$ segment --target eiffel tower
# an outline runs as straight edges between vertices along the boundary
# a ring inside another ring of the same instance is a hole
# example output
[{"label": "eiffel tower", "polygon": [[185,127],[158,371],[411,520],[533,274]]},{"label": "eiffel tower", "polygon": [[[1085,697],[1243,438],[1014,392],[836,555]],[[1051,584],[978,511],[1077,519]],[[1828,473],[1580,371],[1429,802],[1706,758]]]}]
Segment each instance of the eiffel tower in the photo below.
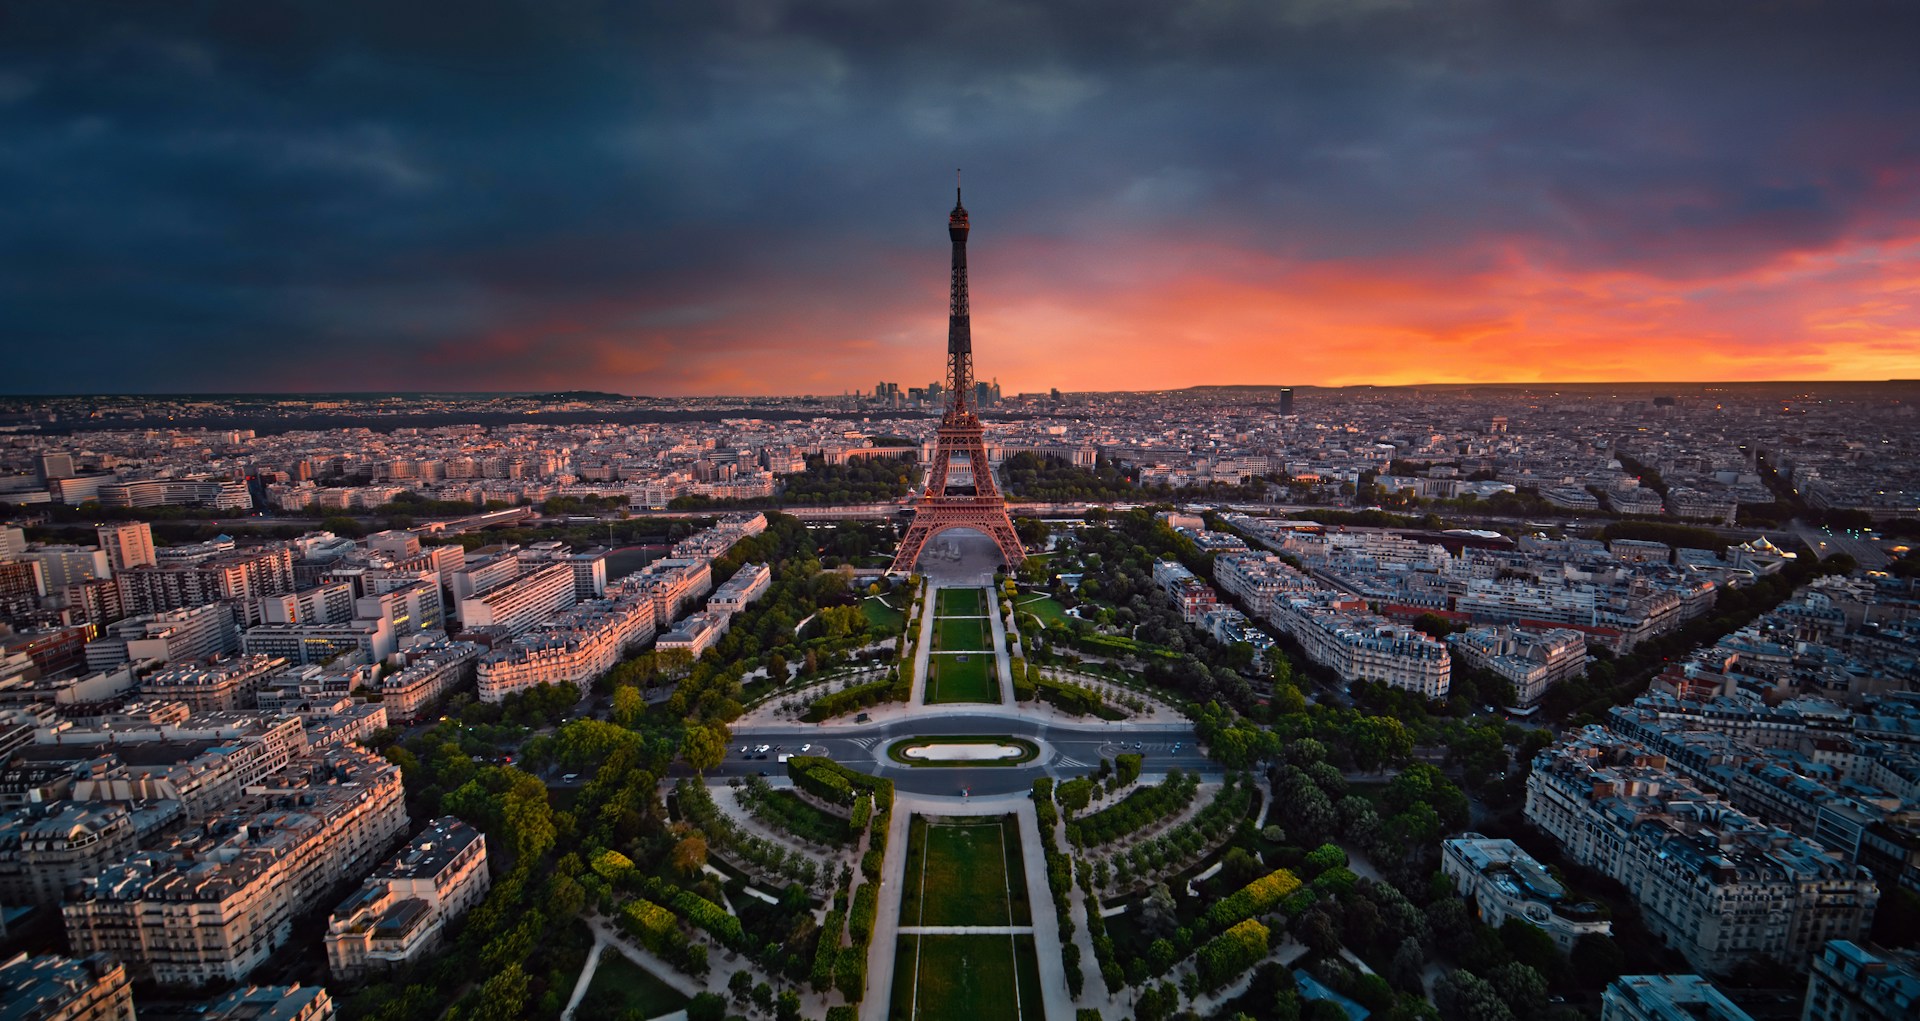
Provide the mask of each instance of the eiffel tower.
[{"label": "eiffel tower", "polygon": [[897,574],[910,574],[929,540],[941,533],[958,527],[983,533],[995,543],[1008,567],[1016,566],[1026,559],[987,458],[981,422],[973,410],[974,369],[971,342],[966,250],[970,222],[956,187],[956,204],[949,217],[952,260],[947,368],[949,399],[938,433],[925,489],[915,506],[915,513],[890,570]]}]

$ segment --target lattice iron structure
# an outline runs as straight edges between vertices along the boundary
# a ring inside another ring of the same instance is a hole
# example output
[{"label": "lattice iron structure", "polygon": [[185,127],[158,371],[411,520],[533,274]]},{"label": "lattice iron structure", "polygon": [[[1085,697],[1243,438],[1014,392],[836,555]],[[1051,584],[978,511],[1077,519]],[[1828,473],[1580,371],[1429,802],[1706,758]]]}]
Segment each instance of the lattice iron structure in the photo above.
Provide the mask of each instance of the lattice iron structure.
[{"label": "lattice iron structure", "polygon": [[[973,408],[973,357],[971,341],[966,248],[970,223],[956,187],[956,203],[949,220],[952,257],[947,374],[951,394],[940,426],[924,492],[915,505],[915,514],[892,565],[892,573],[910,574],[929,540],[940,533],[957,528],[973,529],[993,540],[1009,568],[1020,564],[1026,558],[990,466],[983,439],[983,427]],[[966,481],[960,483],[955,461],[959,461]]]}]

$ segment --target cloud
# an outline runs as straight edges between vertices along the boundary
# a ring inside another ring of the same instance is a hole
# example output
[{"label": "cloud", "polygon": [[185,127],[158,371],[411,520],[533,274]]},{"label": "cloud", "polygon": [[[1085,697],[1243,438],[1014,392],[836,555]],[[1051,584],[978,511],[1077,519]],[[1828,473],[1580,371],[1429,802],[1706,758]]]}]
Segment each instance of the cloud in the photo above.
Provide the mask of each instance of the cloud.
[{"label": "cloud", "polygon": [[1913,375],[1912,240],[1920,230],[1920,67],[1910,58],[1920,7],[1872,2],[1757,6],[1731,24],[1714,4],[1481,1],[1452,5],[1058,0],[934,6],[877,2],[552,6],[486,0],[459,16],[401,4],[22,7],[0,25],[0,300],[11,310],[0,350],[17,369],[6,390],[466,386],[618,386],[651,392],[826,390],[934,375],[943,328],[945,191],[953,166],[967,168],[983,371],[1017,387],[1129,387],[1287,371],[1294,382],[1670,374]]}]

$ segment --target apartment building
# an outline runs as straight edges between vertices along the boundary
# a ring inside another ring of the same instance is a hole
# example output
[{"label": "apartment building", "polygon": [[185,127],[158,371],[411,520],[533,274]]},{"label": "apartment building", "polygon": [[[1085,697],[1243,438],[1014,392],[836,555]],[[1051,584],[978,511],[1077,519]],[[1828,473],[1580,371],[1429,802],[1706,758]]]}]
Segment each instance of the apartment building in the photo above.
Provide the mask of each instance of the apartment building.
[{"label": "apartment building", "polygon": [[406,648],[407,666],[380,680],[381,699],[393,721],[400,723],[417,722],[436,701],[473,678],[481,650],[479,646],[468,642],[443,641]]},{"label": "apartment building", "polygon": [[31,956],[20,952],[0,964],[0,1017],[13,1021],[134,1021],[135,1016],[130,979],[123,965],[99,955],[78,959],[55,955]]},{"label": "apartment building", "polygon": [[572,567],[564,561],[540,566],[484,593],[464,599],[460,604],[461,623],[466,627],[489,626],[503,629],[510,634],[519,634],[556,613],[575,605],[576,599]]},{"label": "apartment building", "polygon": [[192,664],[169,667],[140,679],[139,690],[143,696],[154,700],[183,702],[194,712],[205,712],[252,709],[256,704],[256,696],[271,675],[288,663],[284,658],[260,655],[248,655],[229,659],[217,660],[202,665]]},{"label": "apartment building", "polygon": [[135,614],[198,606],[223,600],[251,601],[262,597],[294,592],[295,588],[291,551],[286,547],[276,547],[218,556],[199,562],[165,563],[154,566],[138,567],[115,573],[124,610]]},{"label": "apartment building", "polygon": [[411,962],[438,945],[446,925],[480,902],[491,885],[484,834],[453,816],[436,819],[398,854],[376,870],[333,913],[324,939],[331,973],[341,979],[353,979],[369,971]]},{"label": "apartment building", "polygon": [[1516,707],[1525,708],[1535,706],[1551,686],[1585,673],[1587,658],[1585,637],[1581,632],[1565,628],[1541,629],[1497,625],[1474,627],[1448,637],[1448,644],[1454,654],[1471,667],[1487,670],[1511,682],[1514,687]]},{"label": "apartment building", "polygon": [[397,641],[390,623],[386,619],[356,620],[335,623],[316,623],[262,624],[248,628],[241,634],[240,649],[246,654],[282,657],[294,664],[325,663],[345,654],[357,654],[364,663],[377,664],[396,651]]},{"label": "apartment building", "polygon": [[1601,1021],[1753,1021],[1752,1017],[1699,975],[1641,975],[1621,977],[1609,985],[1602,995]]},{"label": "apartment building", "polygon": [[128,663],[149,660],[170,663],[212,658],[237,651],[240,647],[234,613],[229,605],[216,603],[210,605],[166,611],[129,618],[110,625],[102,638],[87,644],[84,654],[88,670],[101,671]]},{"label": "apartment building", "polygon": [[1569,859],[1595,869],[1623,884],[1639,903],[1649,929],[1706,974],[1723,974],[1743,962],[1763,957],[1803,971],[1826,940],[1858,938],[1869,924],[1880,891],[1868,871],[1829,855],[1825,847],[1745,815],[1670,769],[1664,757],[1597,726],[1589,726],[1541,753],[1527,782],[1526,819],[1559,842]]},{"label": "apartment building", "polygon": [[1812,965],[1811,976],[1801,1021],[1907,1021],[1920,1015],[1920,955],[1910,950],[1902,952],[1878,951],[1846,939],[1828,942]]},{"label": "apartment building", "polygon": [[1611,923],[1594,904],[1569,902],[1564,889],[1541,864],[1510,840],[1489,838],[1471,832],[1442,842],[1441,871],[1453,880],[1460,895],[1476,906],[1479,920],[1496,929],[1511,917],[1544,931],[1562,952],[1568,954],[1581,936],[1611,934]]},{"label": "apartment building", "polygon": [[323,987],[294,985],[290,986],[249,986],[234,990],[212,1000],[200,1016],[205,1021],[331,1021],[337,1015],[332,999]]},{"label": "apartment building", "polygon": [[69,888],[89,878],[137,849],[139,836],[134,820],[125,803],[63,802],[20,809],[0,817],[0,904],[57,904]]},{"label": "apartment building", "polygon": [[499,702],[509,694],[544,684],[572,683],[583,687],[620,661],[627,652],[655,635],[655,602],[645,593],[629,593],[616,599],[589,601],[502,646],[497,646],[479,659],[476,670],[478,696],[482,702]]},{"label": "apartment building", "polygon": [[656,651],[683,651],[695,660],[722,638],[730,626],[731,615],[703,612],[690,615],[679,622],[673,629],[661,634],[655,644]]},{"label": "apartment building", "polygon": [[678,619],[686,610],[708,594],[713,588],[710,560],[703,556],[699,558],[669,557],[654,561],[609,589],[619,593],[637,590],[647,593],[654,603],[655,621],[662,626]]},{"label": "apartment building", "polygon": [[1444,698],[1450,690],[1451,660],[1446,645],[1417,630],[1362,611],[1348,601],[1330,593],[1292,595],[1276,602],[1270,620],[1298,642],[1309,659],[1334,671],[1343,682],[1372,681],[1411,691],[1431,699]]},{"label": "apartment building", "polygon": [[337,748],[299,761],[262,782],[242,801],[202,830],[188,832],[164,850],[138,853],[89,880],[62,908],[68,942],[79,952],[111,954],[126,963],[131,974],[165,985],[199,986],[218,981],[240,981],[290,937],[292,920],[336,883],[358,877],[373,866],[407,828],[399,769],[356,749]]},{"label": "apartment building", "polygon": [[771,587],[771,571],[768,564],[750,563],[741,566],[729,580],[714,591],[707,601],[707,611],[720,613],[739,613]]}]

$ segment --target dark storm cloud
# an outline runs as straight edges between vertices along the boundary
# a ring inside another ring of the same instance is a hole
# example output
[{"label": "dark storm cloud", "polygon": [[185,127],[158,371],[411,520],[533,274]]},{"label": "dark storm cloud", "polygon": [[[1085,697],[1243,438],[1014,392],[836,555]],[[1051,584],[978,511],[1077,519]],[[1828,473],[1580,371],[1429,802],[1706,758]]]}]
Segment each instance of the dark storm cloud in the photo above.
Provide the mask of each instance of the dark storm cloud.
[{"label": "dark storm cloud", "polygon": [[[246,3],[14,4],[0,11],[0,340],[10,391],[437,386],[510,387],[531,376],[588,385],[612,371],[627,390],[699,388],[675,345],[762,352],[767,342],[714,324],[821,323],[864,306],[937,304],[944,177],[956,163],[971,168],[976,215],[1000,233],[1114,251],[1196,239],[1310,260],[1384,259],[1457,271],[1505,242],[1567,270],[1624,270],[1678,279],[1734,272],[1791,251],[1910,229],[1917,215],[1920,14],[1910,3],[1146,2],[514,4]],[[1107,272],[1102,263],[1053,266],[1063,280]],[[743,378],[741,389],[792,390],[782,378]]]}]

